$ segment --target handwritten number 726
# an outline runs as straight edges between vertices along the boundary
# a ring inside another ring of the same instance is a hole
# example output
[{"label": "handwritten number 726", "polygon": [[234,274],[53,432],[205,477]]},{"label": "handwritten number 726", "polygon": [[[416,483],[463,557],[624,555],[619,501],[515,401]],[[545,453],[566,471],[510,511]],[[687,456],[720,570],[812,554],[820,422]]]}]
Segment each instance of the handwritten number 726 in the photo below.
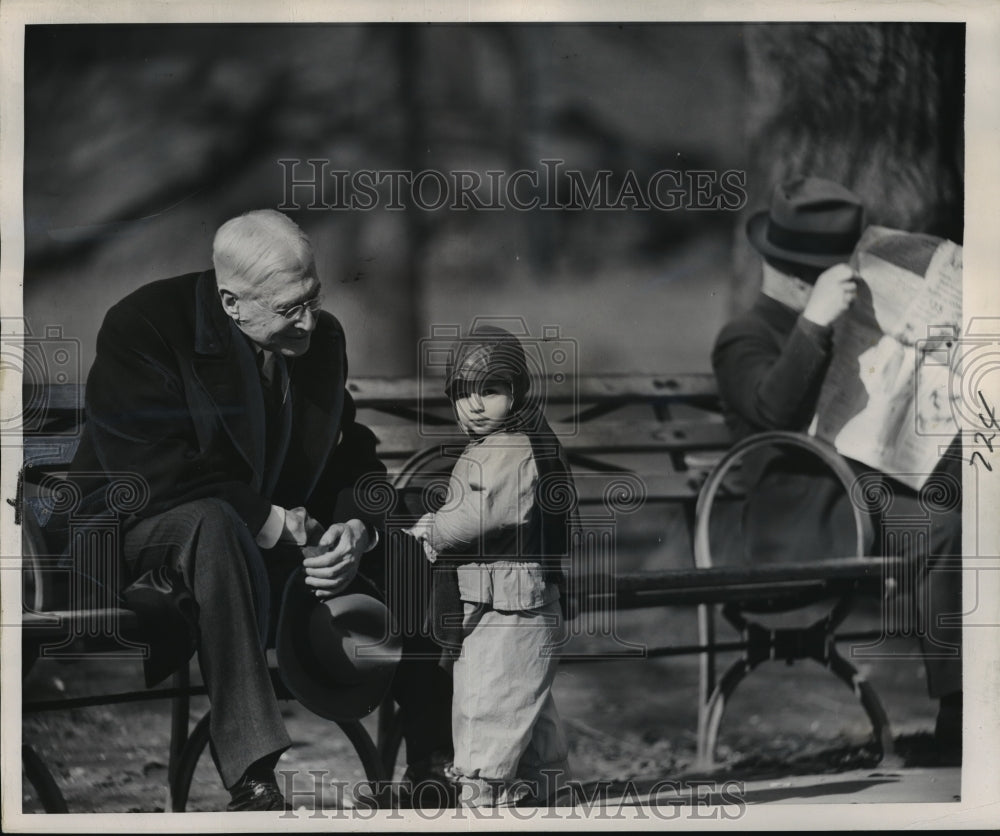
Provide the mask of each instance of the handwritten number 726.
[{"label": "handwritten number 726", "polygon": [[1000,429],[993,408],[986,400],[981,391],[978,391],[977,394],[989,418],[989,422],[983,417],[983,413],[979,412],[979,418],[983,425],[987,429]]},{"label": "handwritten number 726", "polygon": [[[977,395],[982,405],[989,420],[986,419],[981,411],[978,417],[986,429],[1000,429],[993,408],[986,400],[981,391],[977,391]],[[975,432],[974,438],[986,446],[991,454],[993,453],[993,445],[992,441],[996,434],[992,434],[988,437],[982,432]],[[974,450],[970,456],[970,465],[974,465],[977,455],[987,471],[992,472],[992,467],[979,450]]]}]

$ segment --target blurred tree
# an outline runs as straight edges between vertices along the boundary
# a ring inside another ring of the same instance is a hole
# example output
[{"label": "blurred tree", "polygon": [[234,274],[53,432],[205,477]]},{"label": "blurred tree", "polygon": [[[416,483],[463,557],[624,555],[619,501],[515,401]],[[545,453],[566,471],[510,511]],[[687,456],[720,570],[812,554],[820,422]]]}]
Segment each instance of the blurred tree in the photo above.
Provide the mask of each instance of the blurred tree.
[{"label": "blurred tree", "polygon": [[[870,223],[944,236],[961,244],[963,227],[964,24],[913,23],[748,25],[744,29],[749,90],[746,117],[750,159],[747,215],[767,206],[773,184],[799,174],[812,174],[843,183],[864,199]],[[735,306],[746,307],[756,293],[760,277],[759,263],[746,242],[741,222],[735,236],[736,265]]]},{"label": "blurred tree", "polygon": [[[490,201],[488,173],[534,172],[544,181],[544,160],[561,160],[562,172],[555,210],[517,211],[501,193],[502,211],[426,210],[404,189],[405,211],[387,211],[389,182],[383,183],[377,207],[369,211],[312,209],[308,186],[299,192],[300,207],[286,210],[312,237],[331,281],[330,307],[358,326],[352,332],[353,373],[412,374],[416,367],[415,343],[437,317],[466,320],[483,306],[475,288],[503,289],[509,280],[538,292],[594,279],[596,300],[634,272],[666,274],[679,249],[696,238],[719,253],[718,239],[728,234],[730,214],[712,211],[598,211],[572,200],[564,171],[573,170],[589,184],[604,171],[613,197],[628,174],[644,183],[658,170],[743,168],[737,105],[741,100],[740,28],[732,25],[367,24],[355,25],[75,25],[29,26],[25,40],[25,311],[40,323],[58,323],[81,341],[81,375],[87,372],[100,319],[111,304],[146,281],[206,266],[214,228],[245,209],[282,204],[286,182],[279,160],[302,160],[293,177],[309,178],[308,160],[327,161],[330,172],[469,172],[482,176],[484,199]],[[428,309],[431,287],[455,290],[449,312]],[[512,310],[531,306],[514,295],[488,304]]]}]

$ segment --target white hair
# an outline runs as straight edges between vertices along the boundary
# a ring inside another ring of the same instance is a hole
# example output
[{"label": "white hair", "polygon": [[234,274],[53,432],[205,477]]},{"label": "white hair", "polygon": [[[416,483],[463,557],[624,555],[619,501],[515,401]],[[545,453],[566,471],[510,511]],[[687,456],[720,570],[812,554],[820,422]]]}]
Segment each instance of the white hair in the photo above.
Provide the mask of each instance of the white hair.
[{"label": "white hair", "polygon": [[311,242],[302,229],[284,214],[270,209],[249,211],[224,223],[216,233],[213,244],[213,259],[217,283],[221,288],[236,284],[246,287],[257,287],[274,278],[284,275],[302,275],[313,265],[314,257]]}]

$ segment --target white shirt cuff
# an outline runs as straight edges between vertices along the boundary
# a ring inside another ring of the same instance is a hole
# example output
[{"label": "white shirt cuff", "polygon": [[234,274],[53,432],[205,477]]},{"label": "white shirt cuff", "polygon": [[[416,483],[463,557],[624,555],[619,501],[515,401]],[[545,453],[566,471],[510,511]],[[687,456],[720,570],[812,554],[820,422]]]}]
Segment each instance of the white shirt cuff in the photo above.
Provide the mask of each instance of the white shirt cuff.
[{"label": "white shirt cuff", "polygon": [[274,547],[278,541],[284,529],[285,521],[285,509],[279,506],[272,505],[269,515],[256,537],[256,541],[257,545],[264,549],[269,549]]}]

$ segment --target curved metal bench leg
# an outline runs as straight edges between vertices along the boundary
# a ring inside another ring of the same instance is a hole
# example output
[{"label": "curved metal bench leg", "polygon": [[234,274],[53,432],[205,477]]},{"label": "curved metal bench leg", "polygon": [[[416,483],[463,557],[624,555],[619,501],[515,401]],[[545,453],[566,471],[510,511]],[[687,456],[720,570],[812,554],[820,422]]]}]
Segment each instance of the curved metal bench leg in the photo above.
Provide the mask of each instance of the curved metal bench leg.
[{"label": "curved metal bench leg", "polygon": [[696,768],[700,770],[711,770],[715,768],[715,751],[719,728],[729,699],[739,684],[751,668],[743,658],[733,663],[723,676],[706,704],[699,707],[699,717]]},{"label": "curved metal bench leg", "polygon": [[190,718],[190,697],[186,690],[190,687],[190,678],[189,665],[184,665],[173,675],[172,687],[182,692],[171,700],[171,728],[167,780],[167,798],[166,809],[172,808],[173,787],[177,771],[177,764],[188,738],[188,733]]},{"label": "curved metal bench leg", "polygon": [[32,784],[46,813],[69,813],[64,797],[50,772],[44,762],[30,745],[24,744],[22,748],[22,763],[27,780]]},{"label": "curved metal bench leg", "polygon": [[700,603],[697,610],[699,637],[699,644],[707,649],[699,655],[699,728],[703,711],[716,687],[715,617],[715,606]]},{"label": "curved metal bench leg", "polygon": [[186,807],[191,785],[199,759],[210,739],[210,719],[211,713],[209,710],[199,721],[187,739],[176,761],[175,773],[170,783],[170,808],[172,812],[184,812]]},{"label": "curved metal bench leg", "polygon": [[401,713],[397,710],[391,713],[387,712],[388,717],[380,716],[379,737],[379,756],[383,771],[391,779],[395,772],[396,764],[403,741],[403,731]]},{"label": "curved metal bench leg", "polygon": [[[197,763],[210,739],[210,710],[199,720],[178,757],[175,777],[171,784],[171,811],[176,812],[184,812]],[[349,739],[359,757],[368,780],[374,783],[387,781],[377,747],[368,732],[360,721],[338,721],[337,724]]]},{"label": "curved metal bench leg", "polygon": [[849,661],[839,654],[831,644],[828,654],[827,667],[852,690],[859,700],[871,723],[873,732],[873,740],[879,752],[880,760],[884,765],[891,766],[899,765],[894,750],[893,736],[887,714],[877,694],[872,686]]},{"label": "curved metal bench leg", "polygon": [[349,739],[360,759],[368,780],[372,782],[383,782],[388,780],[377,748],[369,733],[361,723],[361,721],[337,721],[337,724]]},{"label": "curved metal bench leg", "polygon": [[379,706],[378,710],[377,721],[376,744],[385,770],[392,766],[387,761],[385,756],[391,744],[391,739],[393,728],[397,713],[394,702],[391,697],[386,697]]}]

